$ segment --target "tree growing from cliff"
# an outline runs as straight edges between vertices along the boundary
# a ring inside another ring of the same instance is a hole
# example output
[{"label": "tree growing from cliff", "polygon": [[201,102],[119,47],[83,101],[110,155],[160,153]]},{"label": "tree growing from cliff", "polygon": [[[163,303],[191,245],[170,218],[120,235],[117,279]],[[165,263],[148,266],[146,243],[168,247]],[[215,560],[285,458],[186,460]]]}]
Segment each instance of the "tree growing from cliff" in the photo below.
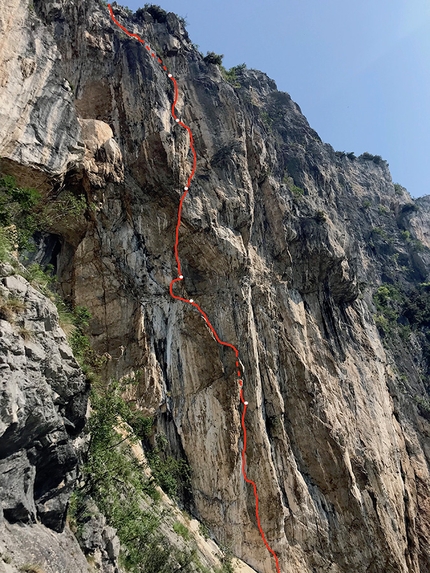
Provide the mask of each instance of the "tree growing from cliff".
[{"label": "tree growing from cliff", "polygon": [[9,175],[2,175],[0,179],[0,228],[9,245],[3,241],[3,250],[8,247],[11,249],[15,248],[20,251],[32,249],[32,238],[36,231],[52,231],[60,221],[63,227],[72,226],[78,219],[82,218],[88,206],[85,195],[76,195],[68,190],[64,190],[58,194],[55,200],[43,202],[41,193],[35,189],[18,185],[16,179]]},{"label": "tree growing from cliff", "polygon": [[213,64],[221,66],[222,64],[223,59],[224,55],[222,54],[216,54],[215,52],[209,51],[208,51],[206,56],[203,59],[206,63],[211,64]]},{"label": "tree growing from cliff", "polygon": [[40,193],[34,189],[18,186],[14,177],[5,174],[0,180],[0,226],[3,228],[3,232],[12,244],[16,244],[19,250],[29,246],[29,240],[37,229],[38,225],[35,215],[35,207],[40,203],[41,197]]}]

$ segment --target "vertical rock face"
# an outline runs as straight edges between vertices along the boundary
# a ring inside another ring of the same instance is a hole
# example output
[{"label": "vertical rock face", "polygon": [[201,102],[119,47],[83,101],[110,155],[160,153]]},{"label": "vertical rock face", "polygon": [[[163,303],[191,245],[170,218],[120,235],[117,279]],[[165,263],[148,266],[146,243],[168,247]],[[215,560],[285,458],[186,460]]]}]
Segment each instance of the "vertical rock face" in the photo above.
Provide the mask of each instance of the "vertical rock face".
[{"label": "vertical rock face", "polygon": [[[262,72],[238,69],[233,86],[195,50],[180,20],[172,14],[143,10],[132,18],[118,6],[114,14],[161,55],[180,86],[177,114],[192,129],[198,158],[196,176],[185,204],[179,239],[184,278],[177,293],[196,300],[209,316],[220,337],[238,347],[244,372],[248,432],[247,471],[259,488],[261,522],[267,538],[279,557],[283,573],[379,573],[424,573],[430,569],[429,435],[429,413],[414,400],[426,401],[426,366],[418,333],[396,348],[383,345],[373,318],[372,294],[379,283],[400,279],[405,286],[428,281],[429,211],[426,198],[413,202],[406,192],[394,187],[387,164],[378,157],[338,154],[311,129],[297,105]],[[93,348],[109,357],[105,375],[119,377],[136,372],[140,378],[136,399],[145,412],[156,417],[158,431],[167,434],[172,452],[186,457],[192,468],[193,511],[208,524],[215,536],[258,572],[274,572],[274,561],[264,547],[256,526],[254,496],[240,475],[242,439],[234,353],[218,345],[199,314],[169,297],[168,286],[177,273],[172,251],[179,198],[191,167],[187,132],[171,121],[172,86],[165,73],[137,42],[120,34],[110,21],[107,8],[91,1],[34,2],[34,12],[2,0],[2,40],[9,58],[1,73],[0,98],[14,109],[15,100],[28,111],[15,131],[6,126],[0,134],[0,151],[4,169],[22,178],[33,172],[47,189],[69,179],[91,202],[85,228],[74,234],[55,229],[64,238],[57,263],[65,294],[91,309]],[[36,484],[31,456],[35,446],[26,433],[13,429],[15,448],[3,456],[19,476],[20,493],[5,500],[20,520],[61,514],[51,504],[51,493],[60,483]],[[41,445],[47,452],[76,426],[76,414],[65,412],[60,426],[55,408],[43,427],[60,432]],[[15,72],[30,54],[42,71],[31,80]],[[20,428],[12,419],[19,396],[8,398],[9,428]],[[414,251],[401,232],[423,242],[424,249]],[[65,451],[63,464],[67,472],[74,463]],[[54,388],[63,409],[69,398]],[[53,380],[57,374],[53,361],[46,372]],[[43,473],[49,470],[49,455],[41,460]],[[5,333],[12,354],[15,339]],[[77,373],[75,392],[83,392]],[[37,359],[40,348],[27,350]]]},{"label": "vertical rock face", "polygon": [[1,322],[0,351],[1,393],[0,416],[0,473],[2,486],[0,492],[0,505],[2,513],[9,523],[34,523],[38,521],[57,532],[64,530],[67,505],[76,480],[77,455],[74,439],[79,436],[85,422],[88,392],[84,377],[73,356],[64,334],[58,324],[58,316],[54,305],[36,290],[22,276],[11,274],[12,267],[4,266],[0,269]]},{"label": "vertical rock face", "polygon": [[64,74],[61,64],[61,55],[55,42],[35,13],[33,4],[16,0],[5,0],[2,4],[2,11],[0,16],[1,54],[0,88],[2,96],[2,105],[0,111],[0,137],[2,141],[3,156],[28,166],[35,166],[54,174],[60,173],[71,167],[83,155],[83,147],[79,137],[79,125],[76,120],[76,112],[73,104],[72,89]]}]

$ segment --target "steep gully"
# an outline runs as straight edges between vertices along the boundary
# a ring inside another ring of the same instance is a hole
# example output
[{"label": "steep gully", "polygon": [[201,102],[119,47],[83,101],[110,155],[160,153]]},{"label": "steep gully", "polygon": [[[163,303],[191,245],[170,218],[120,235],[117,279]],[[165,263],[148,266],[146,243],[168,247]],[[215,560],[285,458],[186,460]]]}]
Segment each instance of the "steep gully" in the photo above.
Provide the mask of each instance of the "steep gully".
[{"label": "steep gully", "polygon": [[176,228],[175,233],[174,254],[177,266],[178,276],[171,281],[169,289],[171,296],[175,299],[191,305],[199,312],[219,344],[232,349],[236,357],[236,364],[238,380],[239,395],[243,408],[241,423],[243,434],[243,446],[241,454],[242,460],[242,473],[245,481],[252,486],[255,499],[255,511],[258,528],[262,539],[267,549],[272,555],[275,561],[277,573],[281,573],[278,557],[275,552],[268,543],[261,525],[259,514],[259,500],[256,483],[247,477],[246,466],[247,433],[245,420],[248,403],[244,397],[243,381],[239,361],[239,351],[233,344],[222,341],[210,321],[207,315],[199,305],[192,299],[187,299],[174,294],[173,289],[175,283],[182,281],[184,278],[181,272],[181,265],[179,255],[179,230],[181,222],[183,204],[188,194],[189,188],[196,172],[196,167],[197,159],[193,137],[190,127],[183,123],[176,115],[175,109],[179,95],[178,86],[177,82],[163,62],[145,41],[137,34],[132,33],[119,23],[119,21],[115,18],[112,7],[108,3],[108,7],[112,21],[126,34],[130,37],[134,38],[144,46],[152,58],[154,58],[166,73],[173,83],[174,89],[174,98],[171,109],[172,116],[176,123],[188,131],[190,142],[190,146],[193,157],[193,166],[186,185],[183,190],[179,203]]}]

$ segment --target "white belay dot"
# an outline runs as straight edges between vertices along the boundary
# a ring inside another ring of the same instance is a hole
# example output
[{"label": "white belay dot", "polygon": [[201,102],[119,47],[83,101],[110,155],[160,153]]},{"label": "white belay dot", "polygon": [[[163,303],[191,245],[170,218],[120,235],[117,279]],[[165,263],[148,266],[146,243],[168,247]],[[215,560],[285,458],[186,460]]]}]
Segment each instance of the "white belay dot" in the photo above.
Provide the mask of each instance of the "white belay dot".
[{"label": "white belay dot", "polygon": [[247,407],[248,403],[247,400],[246,402],[245,400],[244,405],[246,405]]},{"label": "white belay dot", "polygon": [[193,299],[189,299],[189,302],[192,303],[195,301]]}]

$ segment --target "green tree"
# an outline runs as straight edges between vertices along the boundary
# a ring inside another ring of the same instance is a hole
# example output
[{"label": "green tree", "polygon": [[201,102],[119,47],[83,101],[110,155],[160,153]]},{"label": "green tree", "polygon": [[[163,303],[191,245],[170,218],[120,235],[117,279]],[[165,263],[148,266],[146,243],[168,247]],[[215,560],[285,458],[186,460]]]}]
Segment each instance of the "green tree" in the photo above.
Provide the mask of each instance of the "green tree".
[{"label": "green tree", "polygon": [[14,231],[9,232],[9,241],[17,243],[19,249],[27,248],[29,245],[29,240],[38,227],[35,212],[35,207],[40,203],[41,195],[37,190],[18,186],[14,177],[7,175],[0,177],[0,226],[4,229],[14,227]]},{"label": "green tree", "polygon": [[214,52],[210,52],[208,51],[206,55],[203,59],[206,63],[211,64],[213,64],[221,66],[222,64],[223,59],[224,55],[222,54],[217,54]]}]

